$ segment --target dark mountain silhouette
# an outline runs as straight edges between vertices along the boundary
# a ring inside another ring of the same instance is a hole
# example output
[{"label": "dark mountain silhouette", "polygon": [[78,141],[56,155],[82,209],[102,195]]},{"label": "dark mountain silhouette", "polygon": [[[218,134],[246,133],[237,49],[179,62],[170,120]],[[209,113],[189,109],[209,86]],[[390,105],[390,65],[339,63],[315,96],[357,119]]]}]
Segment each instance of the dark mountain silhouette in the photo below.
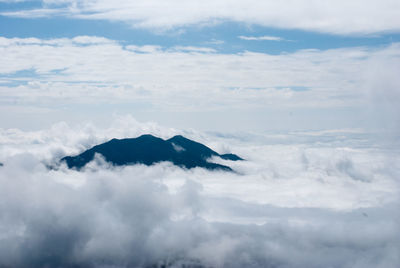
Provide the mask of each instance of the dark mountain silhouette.
[{"label": "dark mountain silhouette", "polygon": [[207,162],[208,158],[215,156],[221,157],[222,159],[235,161],[243,159],[233,154],[225,154],[221,155],[201,143],[196,142],[179,135],[167,140],[162,139],[151,135],[143,135],[137,138],[121,139],[113,139],[105,143],[95,146],[76,156],[68,156],[61,159],[61,161],[65,161],[69,168],[81,169],[89,162],[93,160],[95,153],[101,154],[107,161],[117,166],[135,164],[139,163],[147,165],[151,165],[158,162],[165,161],[169,161],[178,166],[190,169],[196,167],[201,167],[213,170],[218,169],[232,171],[230,167],[219,164]]}]

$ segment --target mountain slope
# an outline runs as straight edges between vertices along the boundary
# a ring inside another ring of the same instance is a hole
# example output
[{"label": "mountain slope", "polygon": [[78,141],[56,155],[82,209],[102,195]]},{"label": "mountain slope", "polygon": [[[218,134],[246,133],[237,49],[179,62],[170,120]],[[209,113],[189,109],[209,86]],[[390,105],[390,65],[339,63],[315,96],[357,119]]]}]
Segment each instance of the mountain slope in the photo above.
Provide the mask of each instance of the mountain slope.
[{"label": "mountain slope", "polygon": [[196,167],[201,167],[213,170],[218,169],[232,171],[230,167],[214,163],[207,162],[207,159],[214,156],[217,156],[227,160],[243,160],[234,154],[221,155],[201,143],[196,142],[179,135],[167,140],[162,139],[151,135],[143,135],[137,138],[121,139],[113,139],[105,143],[93,147],[76,156],[68,156],[61,159],[61,161],[65,161],[69,168],[81,169],[89,162],[93,160],[95,153],[101,154],[106,160],[114,165],[127,165],[140,163],[147,165],[151,165],[158,162],[165,161],[169,161],[178,166],[190,169]]}]

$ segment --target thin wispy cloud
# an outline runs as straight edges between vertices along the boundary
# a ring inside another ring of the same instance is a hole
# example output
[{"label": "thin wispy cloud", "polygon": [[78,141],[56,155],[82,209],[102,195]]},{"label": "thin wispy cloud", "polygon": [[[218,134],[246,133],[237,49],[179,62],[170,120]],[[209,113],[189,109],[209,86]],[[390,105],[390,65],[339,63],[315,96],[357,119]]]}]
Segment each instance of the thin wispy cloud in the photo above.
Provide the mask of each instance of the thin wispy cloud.
[{"label": "thin wispy cloud", "polygon": [[287,40],[283,38],[276,36],[243,36],[238,36],[239,39],[251,41],[290,41],[292,40]]},{"label": "thin wispy cloud", "polygon": [[217,52],[215,49],[207,47],[203,47],[185,46],[176,46],[171,49],[173,51],[175,51],[191,52],[202,53],[213,53]]}]

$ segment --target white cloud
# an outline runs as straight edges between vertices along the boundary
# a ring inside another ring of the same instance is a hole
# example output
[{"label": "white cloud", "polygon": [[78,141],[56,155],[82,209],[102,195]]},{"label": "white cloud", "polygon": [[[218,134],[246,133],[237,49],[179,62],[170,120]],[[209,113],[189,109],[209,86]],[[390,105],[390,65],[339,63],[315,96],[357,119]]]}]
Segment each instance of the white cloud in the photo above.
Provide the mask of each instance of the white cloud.
[{"label": "white cloud", "polygon": [[[0,161],[7,164],[8,158],[25,154],[35,155],[37,159],[50,164],[66,155],[76,154],[95,145],[114,138],[134,137],[149,133],[166,139],[179,134],[203,143],[222,153],[236,153],[249,161],[235,162],[216,160],[231,166],[244,176],[228,174],[229,186],[224,173],[217,173],[212,176],[199,170],[193,180],[205,185],[204,192],[226,198],[237,198],[251,202],[288,207],[321,207],[347,210],[355,208],[381,205],[395,198],[395,181],[391,181],[389,169],[396,173],[399,157],[393,153],[368,148],[372,142],[379,148],[384,144],[371,139],[363,133],[346,130],[340,131],[336,130],[321,132],[318,135],[314,132],[286,134],[278,140],[271,140],[271,136],[267,135],[263,138],[253,138],[245,133],[242,139],[234,136],[229,138],[190,130],[181,130],[163,127],[155,123],[140,123],[130,116],[114,117],[114,123],[106,129],[92,124],[83,124],[71,127],[65,123],[59,123],[48,129],[36,131],[23,131],[16,129],[1,129],[0,134]],[[182,177],[165,182],[174,189],[183,183]],[[297,201],[292,199],[282,199],[287,192],[297,192]],[[369,142],[362,146],[358,143],[352,143],[352,136],[355,142],[362,137],[367,137]],[[263,194],[267,187],[281,191],[272,191],[267,195]],[[337,192],[325,187],[327,183],[338,190]],[[251,194],[243,190],[244,181]],[[339,139],[343,140],[341,144],[335,143]],[[395,162],[388,165],[389,158]],[[266,188],[259,188],[261,182]],[[365,177],[364,181],[355,177]],[[336,200],[339,192],[341,199]],[[232,182],[232,176],[236,178]],[[387,193],[393,191],[393,195]]]},{"label": "white cloud", "polygon": [[[50,129],[31,132],[9,129],[0,131],[0,160],[4,165],[0,170],[0,266],[69,266],[78,265],[88,267],[143,267],[158,264],[168,264],[172,267],[185,263],[216,267],[267,267],[272,264],[276,267],[375,267],[396,268],[400,262],[398,255],[400,242],[397,235],[400,222],[398,211],[400,157],[397,151],[378,148],[357,148],[348,143],[346,147],[340,147],[324,142],[324,135],[313,138],[311,143],[273,144],[269,145],[210,135],[204,133],[167,129],[151,123],[143,124],[128,118],[120,118],[113,127],[102,129],[89,124],[75,127],[59,124]],[[80,172],[65,169],[47,170],[43,164],[71,153],[75,153],[111,137],[130,137],[149,132],[166,138],[179,133],[210,145],[214,148],[226,147],[246,158],[247,162],[232,164],[241,171],[241,175],[223,172],[212,172],[200,169],[185,171],[165,162],[152,167],[138,166],[109,169],[97,167]],[[369,178],[369,182],[357,180],[337,163],[351,161],[353,170]]]},{"label": "white cloud", "polygon": [[55,16],[64,16],[85,19],[101,19],[126,22],[135,27],[158,29],[168,29],[201,23],[206,24],[229,20],[271,27],[286,28],[337,34],[372,34],[400,30],[400,20],[398,15],[400,8],[398,0],[386,0],[378,2],[374,0],[359,0],[347,1],[343,0],[326,2],[305,0],[297,1],[288,0],[282,1],[260,1],[256,0],[246,1],[235,0],[203,1],[154,0],[138,1],[81,0],[51,1],[46,0],[42,9],[25,10],[2,12],[1,14],[7,16],[31,18]]},{"label": "white cloud", "polygon": [[[400,52],[398,43],[381,49],[357,48],[322,50],[302,50],[294,53],[278,55],[248,52],[237,54],[217,54],[213,48],[191,47],[176,47],[167,51],[158,46],[122,46],[116,42],[105,38],[84,36],[71,39],[56,39],[44,40],[33,38],[22,39],[16,38],[1,38],[0,41],[4,64],[0,68],[0,73],[7,74],[28,70],[36,74],[29,78],[28,84],[2,90],[2,96],[29,97],[37,96],[46,97],[80,97],[81,100],[90,99],[92,93],[98,96],[121,98],[136,98],[135,89],[142,88],[152,93],[157,93],[160,98],[176,92],[190,92],[198,97],[206,97],[211,93],[216,97],[216,102],[224,100],[234,103],[238,101],[242,104],[248,100],[253,100],[261,105],[272,104],[277,100],[295,105],[308,103],[311,96],[313,105],[340,105],[347,102],[355,103],[362,95],[365,71],[364,66],[372,64],[376,60],[384,60],[390,56],[397,57]],[[312,89],[304,92],[290,91],[292,85]],[[18,80],[22,77],[17,76],[9,78],[10,81]],[[206,52],[204,53],[185,53],[187,52]]]},{"label": "white cloud", "polygon": [[99,44],[111,44],[115,42],[111,40],[103,37],[89,36],[78,36],[76,37],[71,39],[72,42],[76,44],[92,45]]},{"label": "white cloud", "polygon": [[70,38],[47,39],[41,39],[30,37],[32,38],[10,38],[0,37],[0,45],[5,47],[14,46],[34,45],[53,46],[65,46],[72,45],[70,46],[85,45],[96,45],[117,44],[117,42],[103,37],[91,36],[79,36],[69,39]]},{"label": "white cloud", "polygon": [[243,40],[254,41],[289,41],[285,39],[280,37],[274,36],[257,36],[259,37],[251,36],[239,36],[238,38]]},{"label": "white cloud", "polygon": [[161,52],[162,48],[161,46],[153,45],[147,45],[141,46],[129,45],[125,47],[125,49],[135,51],[135,52],[150,53]]}]

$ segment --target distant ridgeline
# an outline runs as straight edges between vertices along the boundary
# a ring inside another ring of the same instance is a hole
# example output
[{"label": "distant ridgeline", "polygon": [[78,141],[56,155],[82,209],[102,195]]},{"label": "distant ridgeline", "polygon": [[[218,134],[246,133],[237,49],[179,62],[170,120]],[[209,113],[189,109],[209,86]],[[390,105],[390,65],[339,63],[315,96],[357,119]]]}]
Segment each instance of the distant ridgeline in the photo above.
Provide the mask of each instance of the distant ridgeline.
[{"label": "distant ridgeline", "polygon": [[228,171],[233,171],[230,167],[219,164],[207,162],[208,158],[215,156],[222,158],[222,159],[235,161],[243,159],[233,154],[225,154],[221,155],[202,144],[191,140],[179,135],[166,140],[150,135],[143,135],[137,138],[121,139],[113,139],[105,143],[93,147],[76,156],[68,156],[61,159],[61,161],[65,161],[69,168],[81,169],[89,162],[93,160],[95,153],[101,154],[106,161],[118,166],[136,164],[140,163],[147,165],[151,165],[158,162],[169,161],[178,166],[190,169],[196,167],[200,167],[213,170],[218,169]]}]

